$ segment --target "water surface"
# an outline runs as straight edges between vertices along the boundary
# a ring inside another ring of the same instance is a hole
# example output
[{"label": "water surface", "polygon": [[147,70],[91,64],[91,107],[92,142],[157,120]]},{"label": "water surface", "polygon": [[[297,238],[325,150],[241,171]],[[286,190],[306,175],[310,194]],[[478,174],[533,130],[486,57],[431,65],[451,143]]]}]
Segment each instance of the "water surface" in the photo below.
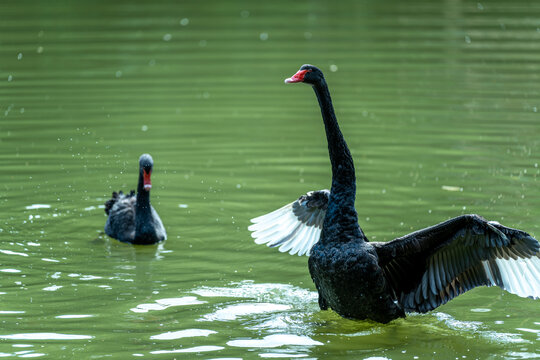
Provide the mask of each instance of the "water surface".
[{"label": "water surface", "polygon": [[[396,1],[222,2],[89,2],[59,1],[52,3],[25,0],[0,3],[0,161],[3,171],[0,193],[0,357],[37,357],[61,359],[140,358],[223,358],[390,359],[461,358],[520,359],[540,357],[540,315],[538,303],[492,288],[475,289],[432,312],[383,325],[343,319],[332,312],[320,312],[305,257],[289,256],[253,243],[247,229],[249,219],[280,207],[308,191],[330,187],[330,169],[322,123],[313,91],[304,85],[286,86],[282,81],[307,62],[321,66],[330,86],[341,125],[356,162],[358,183],[357,206],[361,225],[370,240],[384,241],[464,213],[476,213],[539,236],[540,90],[540,5],[535,2]],[[160,246],[134,247],[104,236],[104,203],[113,191],[134,189],[137,181],[137,159],[145,151],[155,159],[152,198],[170,237]]]}]

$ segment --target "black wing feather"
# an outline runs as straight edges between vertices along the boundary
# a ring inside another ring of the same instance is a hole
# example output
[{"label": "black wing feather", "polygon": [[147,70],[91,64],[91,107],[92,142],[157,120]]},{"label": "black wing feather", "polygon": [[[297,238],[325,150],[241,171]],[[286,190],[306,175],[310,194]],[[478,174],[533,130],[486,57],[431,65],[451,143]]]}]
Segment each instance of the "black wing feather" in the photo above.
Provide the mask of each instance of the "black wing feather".
[{"label": "black wing feather", "polygon": [[[418,231],[387,243],[373,243],[377,250],[380,264],[397,301],[408,311],[427,312],[445,303],[451,299],[475,287],[483,285],[489,286],[497,285],[520,296],[540,297],[540,280],[534,274],[540,274],[539,244],[533,237],[522,231],[505,227],[497,223],[489,222],[476,215],[464,215],[423,230]],[[532,275],[527,278],[528,284],[520,284],[516,274],[522,273],[521,269]]]}]

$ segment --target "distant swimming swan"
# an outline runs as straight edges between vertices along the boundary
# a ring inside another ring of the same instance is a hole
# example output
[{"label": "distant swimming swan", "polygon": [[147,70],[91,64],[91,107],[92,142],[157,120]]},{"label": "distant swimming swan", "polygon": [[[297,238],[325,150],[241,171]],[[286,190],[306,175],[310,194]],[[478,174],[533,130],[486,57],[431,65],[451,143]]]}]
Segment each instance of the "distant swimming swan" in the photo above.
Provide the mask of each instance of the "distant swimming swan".
[{"label": "distant swimming swan", "polygon": [[525,232],[505,227],[496,222],[487,221],[478,215],[463,215],[386,243],[369,242],[359,226],[355,205],[356,181],[353,160],[337,122],[328,88],[321,70],[312,65],[303,65],[297,73],[284,81],[290,83],[304,82],[312,85],[319,103],[325,127],[332,170],[332,189],[310,192],[282,208],[251,220],[254,224],[249,227],[257,243],[279,248],[283,252],[309,256],[309,270],[319,294],[319,307],[324,310],[330,307],[343,317],[372,320],[384,323],[405,316],[405,312],[426,312],[477,286],[483,285],[490,286],[495,285],[520,296],[538,299],[540,295],[540,258],[538,241]]},{"label": "distant swimming swan", "polygon": [[151,175],[153,167],[153,158],[148,154],[142,154],[139,160],[139,178],[136,197],[134,191],[131,191],[129,195],[125,195],[122,191],[113,193],[112,198],[105,203],[105,211],[108,216],[105,228],[105,233],[109,236],[117,239],[123,242],[128,242],[134,244],[153,244],[162,241],[166,239],[166,233],[164,227],[160,218],[150,203]]}]

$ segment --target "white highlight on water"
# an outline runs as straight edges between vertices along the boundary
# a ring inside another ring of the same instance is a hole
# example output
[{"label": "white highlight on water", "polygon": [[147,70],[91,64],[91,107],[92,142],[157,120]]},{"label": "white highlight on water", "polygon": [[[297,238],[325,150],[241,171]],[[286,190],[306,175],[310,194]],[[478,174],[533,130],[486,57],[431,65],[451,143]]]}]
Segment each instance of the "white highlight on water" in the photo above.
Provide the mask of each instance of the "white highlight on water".
[{"label": "white highlight on water", "polygon": [[227,342],[227,345],[235,347],[245,347],[272,348],[287,345],[317,346],[324,344],[314,340],[307,336],[302,336],[290,334],[275,334],[266,336],[262,339],[248,339],[232,340]]},{"label": "white highlight on water", "polygon": [[45,204],[34,204],[24,207],[28,210],[37,209],[51,208],[51,205]]},{"label": "white highlight on water", "polygon": [[217,332],[212,330],[198,329],[187,329],[185,330],[173,331],[151,336],[150,339],[157,340],[171,340],[189,337],[200,337],[204,336],[206,337]]},{"label": "white highlight on water", "polygon": [[46,332],[42,333],[22,333],[16,334],[0,335],[0,339],[19,340],[81,340],[92,339],[94,336],[86,335],[71,334],[51,333]]}]

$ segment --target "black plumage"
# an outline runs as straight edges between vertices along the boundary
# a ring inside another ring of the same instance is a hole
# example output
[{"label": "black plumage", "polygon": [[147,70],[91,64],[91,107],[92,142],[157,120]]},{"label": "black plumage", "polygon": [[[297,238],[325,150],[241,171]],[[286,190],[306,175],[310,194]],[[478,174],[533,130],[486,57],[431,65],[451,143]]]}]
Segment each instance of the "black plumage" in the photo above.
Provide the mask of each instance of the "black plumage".
[{"label": "black plumage", "polygon": [[287,83],[303,82],[312,85],[320,106],[325,127],[332,170],[332,190],[311,192],[280,209],[252,220],[253,224],[249,227],[256,242],[288,252],[309,255],[309,270],[319,294],[320,309],[330,308],[346,318],[369,319],[384,323],[403,316],[407,312],[428,312],[474,287],[495,285],[523,297],[540,298],[540,258],[538,241],[525,232],[509,228],[475,215],[463,215],[386,243],[369,242],[358,224],[358,217],[354,206],[356,189],[355,171],[352,157],[338,125],[326,82],[321,70],[311,65],[304,65]]},{"label": "black plumage", "polygon": [[153,244],[162,241],[166,239],[166,232],[159,216],[150,203],[151,175],[153,168],[153,158],[148,154],[142,154],[139,160],[139,178],[136,196],[133,190],[127,195],[122,192],[113,192],[112,197],[105,204],[105,211],[108,216],[105,228],[106,234],[123,242],[127,242],[135,244]]}]

